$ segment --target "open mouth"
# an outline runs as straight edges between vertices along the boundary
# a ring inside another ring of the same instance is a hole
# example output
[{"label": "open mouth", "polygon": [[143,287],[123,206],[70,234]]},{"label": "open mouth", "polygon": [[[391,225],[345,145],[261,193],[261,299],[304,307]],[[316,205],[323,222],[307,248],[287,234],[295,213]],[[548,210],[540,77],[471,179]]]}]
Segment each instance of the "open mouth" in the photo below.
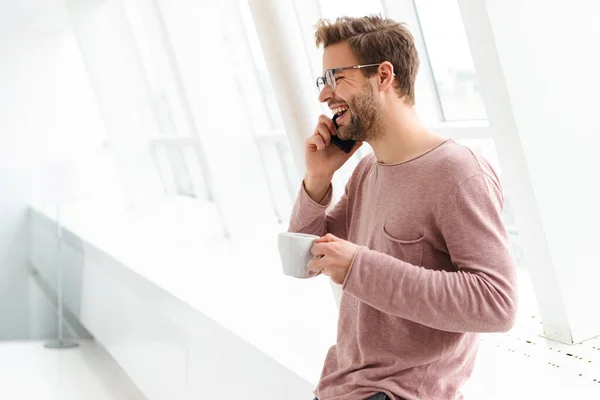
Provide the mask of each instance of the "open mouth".
[{"label": "open mouth", "polygon": [[349,106],[341,106],[343,107],[339,107],[332,110],[337,116],[336,122],[340,125],[340,123],[344,118],[349,108],[347,107]]}]

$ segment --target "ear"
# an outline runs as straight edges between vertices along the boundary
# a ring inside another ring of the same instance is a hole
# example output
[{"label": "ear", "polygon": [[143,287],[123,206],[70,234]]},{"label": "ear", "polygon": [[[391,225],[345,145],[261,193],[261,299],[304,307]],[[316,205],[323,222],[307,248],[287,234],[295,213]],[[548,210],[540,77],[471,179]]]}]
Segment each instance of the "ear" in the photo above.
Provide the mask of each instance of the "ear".
[{"label": "ear", "polygon": [[385,61],[381,63],[378,69],[378,83],[380,90],[384,91],[385,90],[392,86],[395,78],[393,65],[389,61]]}]

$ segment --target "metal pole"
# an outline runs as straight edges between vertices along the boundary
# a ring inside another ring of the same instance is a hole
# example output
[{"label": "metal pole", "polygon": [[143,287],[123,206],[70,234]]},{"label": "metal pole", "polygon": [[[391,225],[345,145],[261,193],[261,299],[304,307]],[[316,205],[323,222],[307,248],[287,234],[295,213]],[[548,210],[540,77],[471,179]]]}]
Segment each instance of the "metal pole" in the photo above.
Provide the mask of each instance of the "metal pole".
[{"label": "metal pole", "polygon": [[61,255],[62,241],[62,228],[60,220],[60,202],[56,202],[56,228],[57,248],[56,267],[57,271],[56,273],[57,311],[58,338],[55,340],[51,340],[45,343],[43,347],[54,349],[70,348],[78,346],[78,343],[72,340],[64,340],[63,327],[64,320],[63,311],[63,299],[62,276],[62,259]]}]

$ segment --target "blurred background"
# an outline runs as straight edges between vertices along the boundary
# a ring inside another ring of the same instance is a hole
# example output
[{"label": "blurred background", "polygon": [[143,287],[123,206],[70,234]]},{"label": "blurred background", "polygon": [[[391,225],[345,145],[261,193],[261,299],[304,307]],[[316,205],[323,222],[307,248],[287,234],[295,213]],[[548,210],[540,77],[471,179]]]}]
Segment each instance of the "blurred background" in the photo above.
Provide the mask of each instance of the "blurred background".
[{"label": "blurred background", "polygon": [[[314,46],[314,25],[319,18],[380,14],[406,23],[414,35],[421,60],[416,96],[417,110],[430,129],[466,145],[489,160],[500,175],[505,195],[504,220],[519,269],[520,310],[517,324],[510,333],[483,335],[476,373],[464,389],[465,399],[600,398],[600,318],[597,313],[600,257],[596,249],[600,219],[599,160],[595,153],[600,141],[597,94],[600,90],[599,6],[592,1],[421,0],[0,0],[0,397],[7,399],[181,399],[193,398],[311,399],[328,347],[335,343],[339,290],[326,279],[299,281],[281,275],[276,242],[277,233],[286,229],[302,176],[301,142],[311,134],[318,113],[331,113],[318,103],[315,79],[322,74],[321,51]],[[372,150],[366,144],[334,177],[334,196],[337,200],[356,163]],[[43,345],[60,334],[78,343],[77,348],[50,350]],[[315,118],[301,121],[296,113],[280,112],[300,107]],[[59,334],[58,307],[64,302],[64,321]]]}]

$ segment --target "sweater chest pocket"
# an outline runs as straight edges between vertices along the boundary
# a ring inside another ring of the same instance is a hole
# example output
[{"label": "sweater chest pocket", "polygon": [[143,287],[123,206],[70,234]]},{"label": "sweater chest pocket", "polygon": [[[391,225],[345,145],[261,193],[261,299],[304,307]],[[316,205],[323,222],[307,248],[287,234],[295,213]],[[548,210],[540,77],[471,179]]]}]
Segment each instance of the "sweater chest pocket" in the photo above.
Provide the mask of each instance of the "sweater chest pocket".
[{"label": "sweater chest pocket", "polygon": [[425,235],[425,230],[421,225],[407,219],[392,218],[388,218],[381,229],[383,248],[384,252],[400,260],[417,266],[421,266],[423,254],[423,242]]}]

